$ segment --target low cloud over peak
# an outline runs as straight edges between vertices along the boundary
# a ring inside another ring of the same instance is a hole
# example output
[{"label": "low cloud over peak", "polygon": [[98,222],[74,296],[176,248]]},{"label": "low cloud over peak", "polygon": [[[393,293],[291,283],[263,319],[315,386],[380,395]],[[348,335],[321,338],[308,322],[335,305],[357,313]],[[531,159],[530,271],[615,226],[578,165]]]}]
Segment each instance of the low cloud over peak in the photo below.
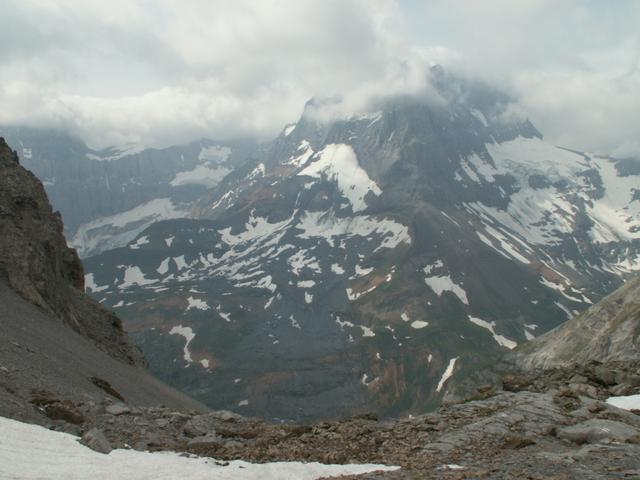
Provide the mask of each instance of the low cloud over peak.
[{"label": "low cloud over peak", "polygon": [[36,0],[6,0],[0,24],[2,75],[0,82],[0,123],[60,127],[78,134],[94,147],[131,142],[160,146],[205,137],[221,139],[245,137],[271,138],[286,124],[297,119],[309,97],[341,95],[340,108],[356,111],[380,95],[413,93],[428,96],[433,94],[426,80],[429,66],[436,63],[494,83],[515,97],[543,133],[554,142],[581,149],[632,154],[640,147],[633,142],[639,137],[640,79],[637,67],[640,46],[637,28],[639,13],[633,2],[623,0],[607,8],[575,0],[510,2],[495,0],[479,3],[466,0],[421,2],[381,0],[267,0],[259,2],[195,0],[181,4],[167,0],[150,2],[117,0],[109,2],[70,0],[47,2]]}]

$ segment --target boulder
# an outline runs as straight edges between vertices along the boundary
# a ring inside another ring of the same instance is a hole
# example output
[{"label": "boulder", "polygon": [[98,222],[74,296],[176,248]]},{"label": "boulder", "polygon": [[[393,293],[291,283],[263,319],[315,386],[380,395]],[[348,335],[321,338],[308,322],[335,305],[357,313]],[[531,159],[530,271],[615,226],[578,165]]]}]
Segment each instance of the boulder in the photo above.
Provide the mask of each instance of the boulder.
[{"label": "boulder", "polygon": [[123,403],[118,402],[113,404],[106,407],[105,409],[106,413],[112,415],[117,416],[130,413],[132,411],[131,410],[127,405]]},{"label": "boulder", "polygon": [[197,415],[188,420],[183,427],[184,434],[188,437],[198,437],[210,434],[215,434],[215,425],[216,419],[210,415]]},{"label": "boulder", "polygon": [[223,421],[227,422],[238,421],[244,418],[240,415],[230,411],[224,410],[220,410],[218,411],[214,411],[207,414],[213,418]]},{"label": "boulder", "polygon": [[96,428],[93,428],[86,432],[81,438],[81,443],[91,449],[99,453],[108,454],[112,451],[112,447],[110,443],[102,431]]},{"label": "boulder", "polygon": [[187,444],[189,448],[206,448],[214,446],[219,446],[223,444],[224,440],[220,437],[214,434],[209,435],[205,435],[193,438]]},{"label": "boulder", "polygon": [[75,405],[74,403],[68,400],[64,400],[49,404],[44,407],[45,414],[52,420],[61,420],[72,424],[79,425],[85,422],[84,417]]},{"label": "boulder", "polygon": [[571,426],[560,429],[557,434],[558,438],[566,439],[578,444],[591,443],[603,443],[618,442],[622,443],[632,438],[640,433],[637,429],[624,423],[610,420],[600,419],[591,419],[584,422]]}]

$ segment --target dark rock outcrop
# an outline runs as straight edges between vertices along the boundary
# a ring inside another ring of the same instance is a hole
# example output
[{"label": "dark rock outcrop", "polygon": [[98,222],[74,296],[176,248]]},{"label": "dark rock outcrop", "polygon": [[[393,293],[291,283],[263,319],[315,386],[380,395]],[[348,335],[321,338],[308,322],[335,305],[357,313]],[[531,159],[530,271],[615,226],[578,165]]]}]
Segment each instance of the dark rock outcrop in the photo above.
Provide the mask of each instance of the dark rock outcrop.
[{"label": "dark rock outcrop", "polygon": [[145,358],[123,331],[120,319],[84,294],[84,271],[75,251],[67,247],[62,233],[63,227],[60,215],[52,209],[42,185],[32,173],[20,166],[17,155],[0,138],[0,416],[53,426],[79,434],[95,414],[89,406],[107,402],[126,401],[129,406],[124,409],[162,404],[179,411],[207,411],[206,407],[165,385],[145,371]]},{"label": "dark rock outcrop", "polygon": [[53,211],[41,182],[30,172],[20,166],[17,155],[0,137],[0,276],[27,301],[54,315],[83,336],[91,340],[101,349],[113,357],[135,365],[145,365],[145,360],[141,353],[125,335],[120,320],[93,300],[84,295],[84,273],[82,265],[75,251],[67,246],[63,233],[63,223],[59,213]]}]

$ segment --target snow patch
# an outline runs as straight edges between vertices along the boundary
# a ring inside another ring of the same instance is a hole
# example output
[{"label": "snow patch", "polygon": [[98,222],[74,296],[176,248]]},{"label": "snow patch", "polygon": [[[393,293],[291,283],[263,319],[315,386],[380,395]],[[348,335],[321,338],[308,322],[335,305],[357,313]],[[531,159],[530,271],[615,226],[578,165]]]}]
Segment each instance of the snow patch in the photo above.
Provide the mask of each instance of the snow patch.
[{"label": "snow patch", "polygon": [[196,337],[191,327],[183,327],[182,325],[178,325],[173,327],[169,332],[170,335],[179,335],[185,338],[186,341],[183,352],[183,357],[188,364],[193,362],[189,348],[191,341]]},{"label": "snow patch", "polygon": [[624,396],[619,396],[609,397],[605,402],[609,404],[621,409],[630,410],[640,410],[640,394],[634,394],[636,395]]},{"label": "snow patch", "polygon": [[138,266],[126,266],[122,283],[118,287],[121,289],[125,289],[130,287],[134,285],[143,286],[152,284],[157,283],[158,280],[154,279],[147,279],[144,274]]},{"label": "snow patch", "polygon": [[263,177],[266,175],[266,169],[264,163],[259,163],[254,169],[247,177],[247,179],[252,180],[256,178]]},{"label": "snow patch", "polygon": [[94,280],[94,274],[92,273],[88,273],[90,274],[85,274],[85,290],[94,293],[100,292],[108,289],[109,287],[108,285],[100,286],[97,285]]},{"label": "snow patch", "polygon": [[191,296],[190,295],[187,299],[188,303],[188,306],[186,310],[188,311],[192,309],[205,310],[209,310],[210,308],[206,301],[201,300]]},{"label": "snow patch", "polygon": [[[466,292],[462,287],[454,282],[453,281],[450,276],[433,276],[425,278],[425,283],[440,297],[444,291],[450,291],[460,299],[465,305],[469,305],[469,303]],[[423,270],[428,273],[427,267]]]},{"label": "snow patch", "polygon": [[363,337],[375,337],[375,332],[374,334],[373,330],[368,327],[364,326],[361,325],[360,328],[362,329],[363,333]]},{"label": "snow patch", "polygon": [[173,257],[173,260],[175,264],[178,271],[182,270],[188,267],[190,265],[185,261],[185,257],[186,256],[182,255],[177,257]]},{"label": "snow patch", "polygon": [[294,315],[290,315],[289,319],[291,324],[292,328],[301,329],[301,327],[299,323],[295,318]]},{"label": "snow patch", "polygon": [[297,125],[295,122],[294,124],[293,124],[286,126],[283,132],[283,134],[285,137],[290,135]]},{"label": "snow patch", "polygon": [[228,323],[230,323],[232,320],[230,314],[230,313],[223,312],[222,309],[221,305],[217,305],[216,310],[219,316]]},{"label": "snow patch", "polygon": [[187,171],[178,172],[170,182],[171,186],[176,187],[186,185],[201,185],[208,188],[212,188],[219,184],[224,177],[230,173],[232,169],[221,166],[212,167],[207,165],[198,165],[191,170]]},{"label": "snow patch", "polygon": [[175,206],[169,198],[160,198],[140,205],[130,210],[94,220],[83,224],[79,227],[70,243],[78,252],[81,257],[85,257],[93,253],[107,249],[113,249],[126,245],[151,224],[158,221],[186,217],[187,211]]},{"label": "snow patch", "polygon": [[456,362],[458,358],[456,357],[451,359],[436,388],[436,392],[440,392],[447,381],[453,374]]},{"label": "snow patch", "polygon": [[483,320],[475,317],[469,316],[469,320],[476,325],[488,330],[492,335],[495,341],[501,346],[511,349],[515,348],[517,346],[517,342],[511,340],[495,332],[496,323],[495,321],[489,322]]},{"label": "snow patch", "polygon": [[348,199],[354,212],[358,212],[367,208],[364,197],[370,192],[378,197],[382,192],[378,186],[359,165],[357,157],[352,147],[344,144],[329,144],[317,154],[317,159],[297,174],[320,178],[324,175],[332,181],[336,182],[343,196]]},{"label": "snow patch", "polygon": [[149,244],[150,243],[148,237],[149,236],[143,236],[139,238],[135,242],[129,245],[130,250],[131,249],[138,249],[143,245]]},{"label": "snow patch", "polygon": [[[309,142],[304,139],[300,144],[296,152],[296,155],[291,156],[285,163],[287,165],[291,165],[297,168],[302,166],[306,164],[309,159],[314,153]],[[307,189],[310,188],[305,184],[304,188]]]},{"label": "snow patch", "polygon": [[366,238],[376,234],[380,236],[379,245],[373,250],[376,252],[383,248],[392,249],[403,243],[411,244],[411,237],[406,226],[389,219],[361,215],[350,218],[337,218],[333,212],[306,212],[295,227],[303,232],[297,235],[301,239],[324,238],[332,247],[336,247],[336,241],[338,237],[348,238],[357,236]]},{"label": "snow patch", "polygon": [[283,479],[314,480],[324,477],[336,477],[361,474],[377,471],[393,471],[400,467],[369,464],[326,465],[318,463],[278,462],[254,464],[238,460],[223,463],[211,458],[185,456],[175,452],[142,452],[134,450],[117,449],[107,455],[96,452],[80,444],[78,437],[65,433],[52,431],[40,426],[27,424],[0,417],[0,429],[3,433],[2,447],[0,451],[0,477],[27,480],[53,479],[82,480],[88,479],[99,480],[170,480],[181,478],[193,480],[279,480]]},{"label": "snow patch", "polygon": [[200,152],[198,158],[201,161],[212,161],[218,163],[222,163],[226,161],[232,152],[231,148],[224,146],[217,145],[209,147],[203,147]]},{"label": "snow patch", "polygon": [[410,325],[412,328],[417,329],[421,329],[426,327],[430,324],[428,322],[419,320],[414,320]]},{"label": "snow patch", "polygon": [[169,268],[169,261],[172,259],[169,257],[163,260],[160,264],[156,270],[160,275],[163,275],[167,273]]},{"label": "snow patch", "polygon": [[339,275],[341,275],[345,273],[345,271],[339,264],[335,263],[331,265],[331,271],[336,274]]},{"label": "snow patch", "polygon": [[142,145],[133,143],[129,143],[122,145],[109,147],[101,151],[86,154],[86,159],[97,161],[114,161],[129,156],[139,154],[147,148]]}]

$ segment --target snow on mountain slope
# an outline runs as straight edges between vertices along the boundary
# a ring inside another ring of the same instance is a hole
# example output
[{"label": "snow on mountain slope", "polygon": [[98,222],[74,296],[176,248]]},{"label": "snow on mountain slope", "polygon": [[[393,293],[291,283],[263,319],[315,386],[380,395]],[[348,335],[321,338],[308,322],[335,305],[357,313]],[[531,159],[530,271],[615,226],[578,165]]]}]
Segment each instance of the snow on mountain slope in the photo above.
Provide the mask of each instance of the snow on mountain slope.
[{"label": "snow on mountain slope", "polygon": [[[22,154],[23,164],[30,169],[42,180],[55,208],[61,211],[65,225],[65,235],[77,247],[84,257],[106,249],[124,245],[140,231],[140,226],[149,224],[143,220],[150,205],[157,205],[156,200],[170,199],[174,209],[186,212],[194,201],[208,189],[216,186],[222,179],[245,161],[258,146],[253,142],[238,142],[220,143],[206,140],[160,149],[147,148],[137,145],[124,145],[96,151],[69,135],[54,131],[0,126],[0,131]],[[118,214],[133,219],[129,227],[123,226],[111,230],[103,228]],[[175,214],[155,216],[155,221],[165,218],[176,218]],[[95,238],[90,232],[95,231]]]},{"label": "snow on mountain slope", "polygon": [[209,188],[215,187],[227,175],[234,169],[223,166],[228,159],[232,152],[230,148],[216,145],[210,147],[206,147],[201,150],[197,158],[204,163],[195,166],[192,170],[177,172],[170,185],[175,187],[185,185],[202,185]]},{"label": "snow on mountain slope", "polygon": [[[552,146],[541,140],[520,137],[508,142],[486,144],[491,161],[474,155],[466,159],[464,165],[472,170],[477,181],[493,182],[496,176],[511,174],[515,178],[520,190],[509,196],[509,206],[505,209],[487,206],[478,201],[469,207],[479,210],[496,222],[508,227],[530,242],[541,244],[562,243],[562,234],[571,234],[576,228],[578,208],[575,204],[578,199],[584,201],[586,214],[593,224],[588,232],[593,241],[599,243],[640,238],[640,202],[634,200],[634,192],[638,187],[638,176],[621,177],[617,172],[615,162],[607,158],[586,154],[580,154]],[[590,180],[595,174],[598,178],[596,186]],[[561,181],[561,188],[554,184]]]},{"label": "snow on mountain slope", "polygon": [[320,151],[316,160],[312,158],[311,163],[297,174],[302,176],[319,177],[325,175],[337,184],[342,194],[350,203],[354,212],[358,212],[366,209],[365,196],[369,193],[379,196],[382,192],[375,182],[370,179],[365,170],[360,167],[355,153],[350,145],[338,144],[330,144]]},{"label": "snow on mountain slope", "polygon": [[380,465],[367,464],[327,465],[318,463],[278,462],[254,464],[238,460],[223,463],[210,458],[187,456],[172,452],[143,452],[132,450],[114,450],[108,454],[98,453],[80,444],[79,438],[65,433],[57,432],[35,425],[31,425],[0,417],[0,431],[4,432],[0,440],[0,478],[28,480],[52,479],[83,480],[90,478],[96,480],[155,480],[185,478],[192,480],[233,480],[241,478],[245,480],[276,480],[287,479],[306,480],[362,474],[378,471],[393,471],[399,468]]},{"label": "snow on mountain slope", "polygon": [[[298,122],[272,142],[253,163],[237,169],[197,200],[192,210],[194,219],[154,223],[126,247],[86,260],[86,267],[98,289],[93,295],[119,311],[160,376],[212,406],[275,418],[314,418],[350,414],[368,405],[385,414],[421,410],[437,405],[457,378],[494,360],[509,349],[564,322],[619,285],[623,278],[640,267],[635,163],[578,153],[549,145],[527,120],[506,122],[501,114],[510,100],[490,89],[438,77],[433,80],[448,103],[437,106],[407,98],[386,99],[366,113],[322,124],[306,110]],[[190,327],[195,335],[188,348],[193,362],[184,362],[184,342],[168,332],[175,326]],[[123,281],[128,268],[137,266],[148,284],[133,284]],[[195,294],[212,309],[188,308]],[[314,99],[306,108],[319,109],[323,103]],[[444,382],[440,382],[453,358],[455,363]],[[601,216],[609,208],[614,214]]]},{"label": "snow on mountain slope", "polygon": [[139,154],[145,150],[145,146],[133,143],[129,143],[122,145],[109,147],[103,150],[86,154],[86,159],[97,161],[112,161],[119,160],[126,157]]},{"label": "snow on mountain slope", "polygon": [[[119,247],[128,243],[151,224],[157,221],[184,217],[188,215],[187,209],[175,206],[169,197],[152,200],[146,203],[139,205],[128,211],[95,220],[81,225],[69,243],[76,249],[81,257],[87,256],[89,253],[101,251]],[[138,248],[135,244],[130,248]]]}]

